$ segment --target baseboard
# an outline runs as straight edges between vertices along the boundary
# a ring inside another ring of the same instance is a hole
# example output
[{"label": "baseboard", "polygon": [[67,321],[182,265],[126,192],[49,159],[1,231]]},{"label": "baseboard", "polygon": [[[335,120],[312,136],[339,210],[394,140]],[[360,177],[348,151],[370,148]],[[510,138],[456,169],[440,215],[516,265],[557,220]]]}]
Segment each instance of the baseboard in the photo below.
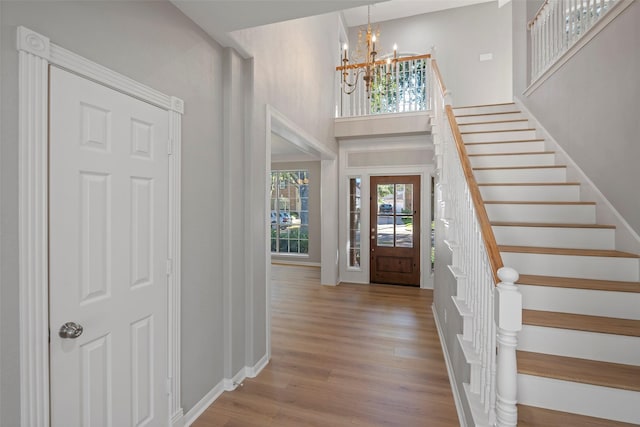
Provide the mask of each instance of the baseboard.
[{"label": "baseboard", "polygon": [[269,362],[269,355],[265,354],[254,366],[245,368],[246,372],[246,377],[250,378],[254,378],[259,375],[260,372],[266,367]]},{"label": "baseboard", "polygon": [[305,261],[293,259],[287,260],[278,258],[274,258],[271,260],[271,264],[278,265],[290,265],[294,266],[317,267],[321,267],[321,264],[318,262]]},{"label": "baseboard", "polygon": [[224,384],[225,380],[223,379],[211,390],[197,403],[186,413],[183,419],[183,426],[188,427],[222,394],[225,390]]},{"label": "baseboard", "polygon": [[265,368],[269,361],[269,357],[265,354],[254,366],[246,366],[242,368],[231,378],[226,378],[222,380],[211,390],[192,408],[180,419],[172,420],[172,427],[189,427],[223,392],[235,390],[242,382],[246,378],[254,378]]},{"label": "baseboard", "polygon": [[518,97],[514,95],[514,100],[528,119],[541,134],[539,136],[545,139],[545,143],[551,144],[553,150],[557,151],[561,161],[567,164],[569,168],[567,172],[578,175],[574,177],[567,176],[568,180],[576,180],[585,186],[581,189],[590,200],[596,202],[596,215],[598,222],[610,224],[616,226],[616,234],[615,241],[617,250],[635,253],[640,253],[640,237],[586,174],[563,148],[544,127]]},{"label": "baseboard", "polygon": [[435,305],[432,305],[432,311],[436,327],[443,352],[451,388],[458,417],[461,427],[467,427],[467,425],[459,390],[456,383],[453,369],[449,353],[445,343],[446,342],[444,338],[443,330],[440,325],[437,313],[435,309]]}]

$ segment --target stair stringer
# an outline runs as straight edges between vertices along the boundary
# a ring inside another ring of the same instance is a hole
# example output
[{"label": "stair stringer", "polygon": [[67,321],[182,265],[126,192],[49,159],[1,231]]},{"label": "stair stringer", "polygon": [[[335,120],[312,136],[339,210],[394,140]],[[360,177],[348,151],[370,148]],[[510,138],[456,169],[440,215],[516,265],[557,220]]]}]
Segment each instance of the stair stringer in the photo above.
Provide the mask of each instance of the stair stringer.
[{"label": "stair stringer", "polygon": [[514,102],[524,115],[529,121],[531,127],[536,128],[538,137],[545,139],[545,150],[556,151],[556,163],[567,165],[567,180],[570,181],[580,182],[580,186],[581,200],[588,200],[596,202],[596,216],[599,222],[614,225],[616,226],[615,236],[616,246],[618,250],[634,253],[640,253],[640,236],[616,209],[596,186],[586,174],[575,162],[562,147],[544,127],[517,96],[514,96]]}]

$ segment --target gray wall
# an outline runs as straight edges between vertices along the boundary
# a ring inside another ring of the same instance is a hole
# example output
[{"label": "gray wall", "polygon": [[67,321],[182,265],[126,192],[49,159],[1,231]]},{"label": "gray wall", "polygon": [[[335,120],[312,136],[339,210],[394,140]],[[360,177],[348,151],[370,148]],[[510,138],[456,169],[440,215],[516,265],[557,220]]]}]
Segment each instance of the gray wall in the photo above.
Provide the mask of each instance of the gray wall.
[{"label": "gray wall", "polygon": [[309,162],[275,162],[271,163],[271,170],[309,170],[309,249],[308,258],[289,257],[285,256],[271,255],[272,260],[300,261],[307,262],[320,263],[321,259],[321,234],[320,221],[321,217],[320,194],[321,183],[320,168],[320,161],[311,161]]},{"label": "gray wall", "polygon": [[[640,193],[638,186],[640,171],[637,164],[640,157],[640,121],[638,117],[638,101],[640,97],[640,85],[637,80],[640,75],[640,2],[636,1],[629,7],[529,96],[522,94],[528,82],[520,77],[514,80],[514,93],[534,115],[612,204],[636,232],[640,234]],[[513,6],[514,46],[513,50],[514,74],[526,69],[528,60],[526,23],[536,12],[535,3],[516,1]]]},{"label": "gray wall", "polygon": [[222,190],[219,184],[222,180],[222,110],[221,83],[223,50],[170,3],[161,1],[147,2],[11,2],[1,1],[0,5],[2,38],[1,163],[1,287],[1,339],[3,344],[0,371],[2,412],[0,426],[19,426],[19,336],[17,247],[18,221],[17,64],[18,55],[15,46],[16,26],[22,25],[50,37],[53,42],[165,93],[180,97],[185,101],[186,111],[183,118],[182,289],[182,405],[187,411],[223,378],[222,327],[222,281],[220,273],[223,248],[219,242],[222,228]]},{"label": "gray wall", "polygon": [[[246,256],[247,284],[247,324],[253,326],[251,343],[247,346],[248,365],[254,365],[267,352],[268,338],[264,320],[268,315],[266,309],[267,289],[265,285],[268,275],[267,238],[269,231],[266,215],[266,196],[270,157],[266,151],[265,140],[270,133],[266,119],[266,105],[274,107],[296,126],[331,151],[337,152],[337,145],[333,136],[334,98],[335,48],[338,44],[338,14],[327,14],[233,32],[233,36],[253,57],[253,98],[251,116],[251,126],[248,132],[249,144],[246,148],[247,193],[246,206],[247,215],[246,226],[249,231]],[[337,191],[334,197],[337,205]]]},{"label": "gray wall", "polygon": [[[375,23],[374,27],[380,28],[380,41],[377,45],[380,53],[393,53],[393,43],[398,43],[399,53],[429,53],[432,46],[436,47],[436,59],[446,85],[453,95],[454,105],[458,106],[505,102],[512,102],[511,35],[511,3],[499,8],[497,1],[457,8],[405,18]],[[349,31],[350,51],[355,49],[359,27],[351,27]],[[492,53],[494,58],[490,61],[479,62],[479,54]],[[372,20],[375,20],[375,6],[372,10]]]}]

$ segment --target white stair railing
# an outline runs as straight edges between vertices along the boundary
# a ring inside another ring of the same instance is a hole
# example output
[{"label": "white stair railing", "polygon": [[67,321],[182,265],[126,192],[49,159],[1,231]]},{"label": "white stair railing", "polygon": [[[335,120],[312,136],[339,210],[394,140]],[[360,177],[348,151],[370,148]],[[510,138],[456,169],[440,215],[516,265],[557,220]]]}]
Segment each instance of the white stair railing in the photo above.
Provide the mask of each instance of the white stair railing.
[{"label": "white stair railing", "polygon": [[620,0],[546,0],[529,24],[531,43],[531,75],[532,81],[537,79],[541,75],[564,53],[575,43]]},{"label": "white stair railing", "polygon": [[[350,87],[345,85],[342,78],[343,67],[337,67],[336,117],[355,117],[368,115],[413,112],[430,110],[431,105],[429,89],[430,85],[429,79],[431,75],[429,67],[430,63],[428,53],[426,55],[399,57],[394,65],[386,63],[384,59],[377,61],[374,66],[373,77],[370,91],[367,92],[361,73],[358,77],[358,82],[352,93],[347,94],[344,90],[351,91]],[[351,83],[358,66],[363,64],[349,65],[347,80]]]},{"label": "white stair railing", "polygon": [[452,264],[449,269],[457,281],[457,293],[452,299],[463,317],[463,334],[457,338],[470,368],[470,381],[465,386],[465,391],[476,425],[517,426],[517,372],[516,355],[517,333],[521,328],[521,295],[514,283],[518,278],[517,271],[503,266],[500,255],[477,184],[473,175],[451,105],[449,93],[443,83],[436,63],[432,58],[433,92],[433,131],[438,179],[436,193],[438,198],[436,216],[447,224],[445,236],[437,236],[445,241],[452,251]]}]

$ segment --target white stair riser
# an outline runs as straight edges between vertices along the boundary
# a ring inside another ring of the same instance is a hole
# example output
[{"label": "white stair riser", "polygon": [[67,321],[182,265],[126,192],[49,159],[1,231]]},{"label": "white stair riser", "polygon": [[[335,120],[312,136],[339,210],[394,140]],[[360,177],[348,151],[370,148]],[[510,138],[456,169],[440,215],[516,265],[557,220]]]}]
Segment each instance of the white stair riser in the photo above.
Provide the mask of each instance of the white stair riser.
[{"label": "white stair riser", "polygon": [[560,185],[538,186],[493,186],[479,186],[483,200],[494,201],[560,201],[575,202],[580,201],[580,193],[578,185]]},{"label": "white stair riser", "polygon": [[551,223],[565,223],[594,224],[596,215],[595,210],[595,205],[542,205],[520,204],[486,204],[485,207],[489,217],[490,221],[503,222],[528,222]]},{"label": "white stair riser", "polygon": [[610,419],[623,422],[640,424],[640,392],[631,391],[571,382],[547,378],[518,374],[518,400],[521,404],[546,408],[554,410],[575,413],[600,418]]},{"label": "white stair riser", "polygon": [[478,183],[514,183],[537,182],[566,182],[566,168],[523,168],[519,169],[501,169],[479,170],[474,170],[474,177]]},{"label": "white stair riser", "polygon": [[588,256],[540,254],[501,252],[504,264],[513,268],[521,274],[525,274],[594,279],[624,281],[638,281],[640,259],[634,258],[610,257]]},{"label": "white stair riser", "polygon": [[589,228],[536,227],[516,226],[493,226],[493,230],[496,240],[499,245],[546,247],[563,248],[588,249],[606,249],[610,250],[615,249],[615,229]]},{"label": "white stair riser", "polygon": [[485,156],[469,156],[470,163],[473,168],[486,167],[509,167],[532,166],[551,166],[555,164],[555,155],[552,153],[544,153],[542,154],[509,154]]},{"label": "white stair riser", "polygon": [[481,122],[477,124],[464,124],[458,123],[461,132],[468,132],[485,131],[522,129],[531,127],[528,120],[507,121],[498,121],[502,119],[495,119],[496,123],[483,123]]},{"label": "white stair riser", "polygon": [[491,121],[508,120],[514,120],[526,118],[523,114],[518,112],[513,113],[497,114],[490,114],[468,115],[464,116],[461,114],[456,115],[456,120],[458,124],[474,123],[478,123]]},{"label": "white stair riser", "polygon": [[551,328],[528,325],[524,325],[518,335],[518,350],[570,357],[588,359],[606,362],[633,365],[638,365],[640,358],[640,338],[634,337],[555,328]]},{"label": "white stair riser", "polygon": [[535,152],[544,151],[544,141],[529,141],[525,142],[481,143],[464,144],[468,154],[486,154],[509,153],[516,153]]},{"label": "white stair riser", "polygon": [[476,133],[462,134],[462,138],[465,143],[482,142],[507,141],[515,141],[528,140],[537,138],[535,130],[518,131],[512,130],[514,131],[500,132]]},{"label": "white stair riser", "polygon": [[[627,319],[640,320],[640,293],[619,292],[551,287],[546,286],[518,285],[523,297],[523,308],[526,309],[559,312]],[[640,364],[640,353],[638,360]]]},{"label": "white stair riser", "polygon": [[504,112],[517,111],[518,109],[515,104],[511,103],[506,104],[490,105],[479,106],[463,107],[455,107],[453,108],[455,115],[482,114],[487,114],[499,112]]}]

